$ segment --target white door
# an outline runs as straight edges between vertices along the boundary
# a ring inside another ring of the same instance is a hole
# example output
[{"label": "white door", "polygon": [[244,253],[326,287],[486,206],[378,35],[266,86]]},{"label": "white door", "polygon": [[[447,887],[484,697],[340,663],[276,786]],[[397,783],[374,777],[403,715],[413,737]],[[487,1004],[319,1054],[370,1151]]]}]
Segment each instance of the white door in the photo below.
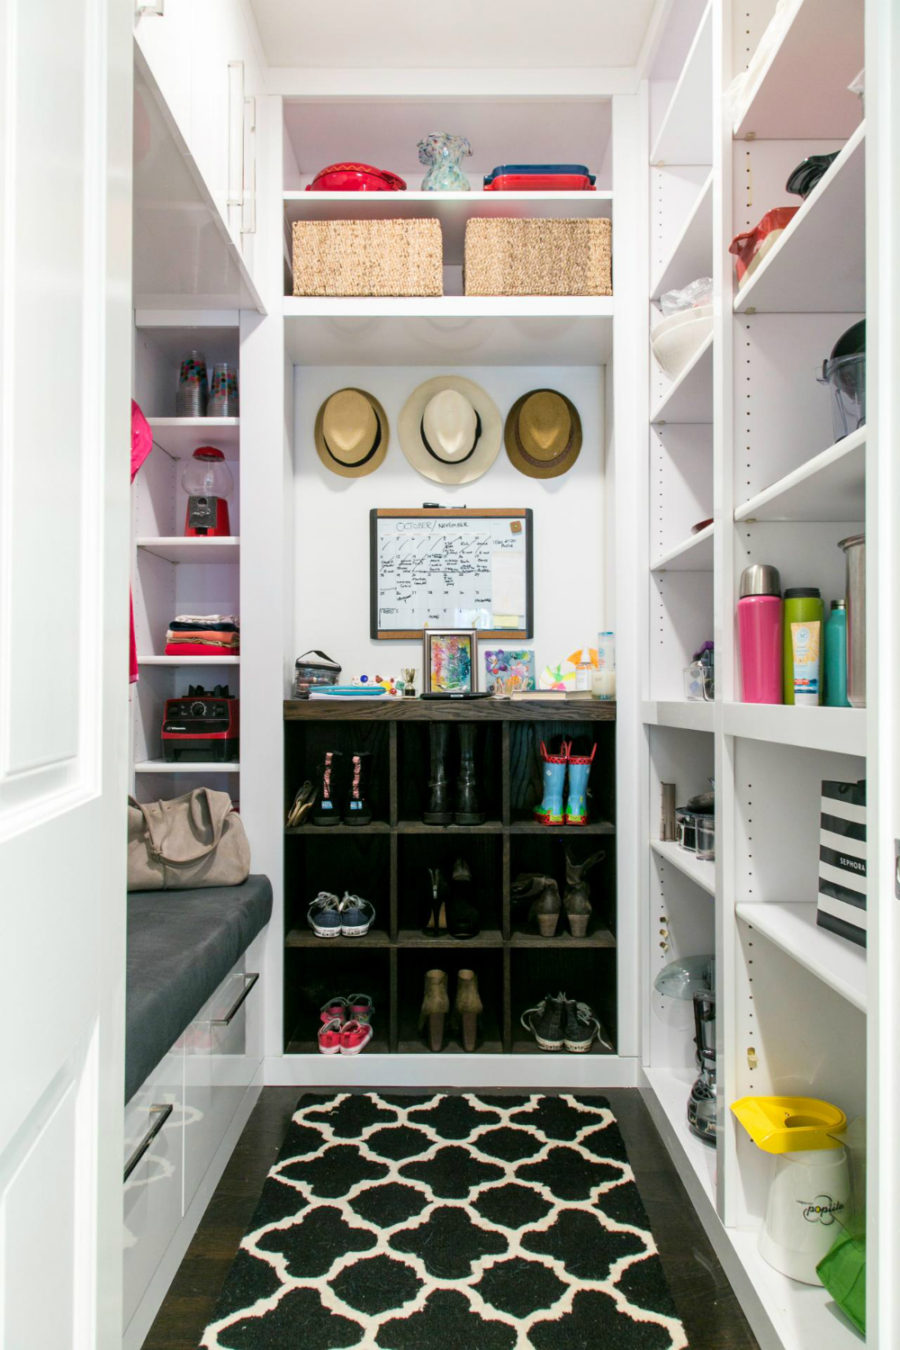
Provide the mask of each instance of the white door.
[{"label": "white door", "polygon": [[4,1350],[84,1350],[121,1343],[121,1195],[128,648],[128,517],[130,418],[131,134],[131,8],[119,0],[0,0],[0,688],[0,1208],[0,1347]]}]

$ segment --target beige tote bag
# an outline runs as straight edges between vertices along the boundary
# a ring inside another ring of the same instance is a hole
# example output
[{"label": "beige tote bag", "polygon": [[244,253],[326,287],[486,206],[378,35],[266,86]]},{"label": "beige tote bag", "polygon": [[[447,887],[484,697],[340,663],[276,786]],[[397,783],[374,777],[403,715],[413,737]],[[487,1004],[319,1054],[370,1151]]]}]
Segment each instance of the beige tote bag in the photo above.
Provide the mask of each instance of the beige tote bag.
[{"label": "beige tote bag", "polygon": [[227,793],[197,787],[189,793],[171,799],[141,804],[129,796],[128,815],[128,890],[178,889],[241,884],[249,875],[250,851],[244,827]]}]

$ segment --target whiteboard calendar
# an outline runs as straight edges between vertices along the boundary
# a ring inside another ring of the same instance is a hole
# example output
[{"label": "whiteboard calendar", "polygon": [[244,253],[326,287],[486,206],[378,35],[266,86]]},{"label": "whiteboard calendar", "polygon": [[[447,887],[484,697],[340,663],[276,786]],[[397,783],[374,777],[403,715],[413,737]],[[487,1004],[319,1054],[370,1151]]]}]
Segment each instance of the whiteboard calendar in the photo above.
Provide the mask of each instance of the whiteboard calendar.
[{"label": "whiteboard calendar", "polygon": [[374,509],[370,514],[371,548],[371,637],[376,638],[405,638],[421,636],[425,628],[478,628],[487,636],[524,638],[533,635],[532,549],[534,544],[531,510],[482,509]]}]

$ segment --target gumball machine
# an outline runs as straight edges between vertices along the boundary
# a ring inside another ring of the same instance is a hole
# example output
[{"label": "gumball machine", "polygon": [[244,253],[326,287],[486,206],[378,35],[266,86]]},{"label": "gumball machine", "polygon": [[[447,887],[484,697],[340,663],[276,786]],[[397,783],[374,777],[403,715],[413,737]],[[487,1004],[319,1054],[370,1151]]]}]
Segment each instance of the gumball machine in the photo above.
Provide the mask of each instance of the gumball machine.
[{"label": "gumball machine", "polygon": [[211,446],[204,446],[196,449],[182,472],[182,486],[188,495],[185,523],[185,535],[213,537],[230,535],[228,499],[233,491],[233,478],[224,460],[224,452]]}]

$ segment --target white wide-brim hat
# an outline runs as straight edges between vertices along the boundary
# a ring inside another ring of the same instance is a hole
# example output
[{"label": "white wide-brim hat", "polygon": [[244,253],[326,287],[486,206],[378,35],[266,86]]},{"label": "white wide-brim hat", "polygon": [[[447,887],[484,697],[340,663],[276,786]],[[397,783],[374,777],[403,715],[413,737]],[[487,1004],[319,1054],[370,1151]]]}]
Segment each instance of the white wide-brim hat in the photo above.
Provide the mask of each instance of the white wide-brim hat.
[{"label": "white wide-brim hat", "polygon": [[464,377],[444,375],[427,380],[413,391],[399,415],[397,430],[403,453],[416,470],[433,481],[445,484],[463,484],[479,478],[496,460],[501,446],[503,423],[498,407],[482,387]]},{"label": "white wide-brim hat", "polygon": [[314,433],[316,449],[321,460],[331,471],[342,476],[363,476],[375,470],[384,461],[389,441],[389,429],[387,417],[381,403],[368,392],[354,388],[344,388],[333,393],[320,407],[317,414]]}]

